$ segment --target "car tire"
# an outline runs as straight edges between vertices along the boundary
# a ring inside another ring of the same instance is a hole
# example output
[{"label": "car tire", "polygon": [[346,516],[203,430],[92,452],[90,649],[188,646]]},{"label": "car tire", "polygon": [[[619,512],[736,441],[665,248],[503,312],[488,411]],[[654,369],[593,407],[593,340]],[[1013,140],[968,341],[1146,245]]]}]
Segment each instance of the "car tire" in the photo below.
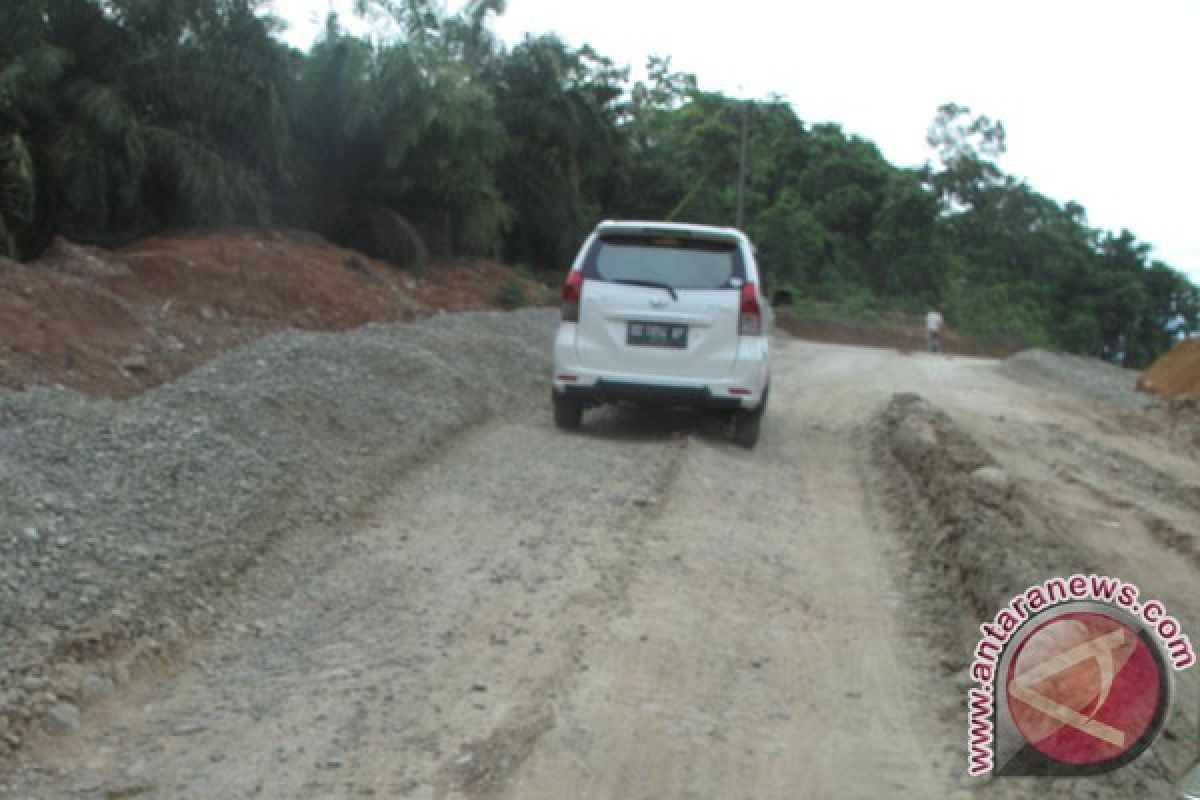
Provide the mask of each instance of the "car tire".
[{"label": "car tire", "polygon": [[556,392],[552,392],[554,417],[555,425],[559,428],[565,430],[576,430],[582,425],[583,403],[581,399]]},{"label": "car tire", "polygon": [[762,419],[765,414],[767,405],[768,393],[764,392],[763,398],[758,408],[751,410],[740,410],[735,413],[733,423],[733,439],[736,444],[748,449],[753,449],[757,444],[760,437]]}]

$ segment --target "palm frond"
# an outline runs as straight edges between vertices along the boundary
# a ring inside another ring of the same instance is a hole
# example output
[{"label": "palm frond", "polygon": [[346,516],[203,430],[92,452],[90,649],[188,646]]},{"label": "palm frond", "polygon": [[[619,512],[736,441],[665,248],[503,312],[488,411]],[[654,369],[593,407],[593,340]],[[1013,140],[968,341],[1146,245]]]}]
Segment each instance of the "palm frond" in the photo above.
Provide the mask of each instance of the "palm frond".
[{"label": "palm frond", "polygon": [[25,142],[19,134],[13,133],[0,138],[0,220],[9,221],[9,227],[16,227],[11,223],[24,224],[29,222],[33,214],[36,180],[33,159]]},{"label": "palm frond", "polygon": [[150,170],[170,184],[183,208],[185,219],[178,221],[195,224],[227,224],[248,218],[257,223],[265,223],[270,219],[268,193],[260,177],[198,140],[171,129],[159,126],[148,126],[143,131]]},{"label": "palm frond", "polygon": [[70,107],[71,116],[80,124],[87,127],[101,137],[113,141],[119,141],[125,138],[130,129],[136,126],[136,119],[126,101],[113,87],[86,80],[78,80],[68,85],[63,92],[64,99]]}]

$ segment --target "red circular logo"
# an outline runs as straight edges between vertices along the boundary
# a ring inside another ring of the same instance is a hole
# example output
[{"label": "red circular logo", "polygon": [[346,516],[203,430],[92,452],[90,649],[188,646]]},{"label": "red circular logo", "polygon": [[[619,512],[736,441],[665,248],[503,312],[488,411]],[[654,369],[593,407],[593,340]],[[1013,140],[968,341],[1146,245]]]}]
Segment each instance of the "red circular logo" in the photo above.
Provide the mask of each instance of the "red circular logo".
[{"label": "red circular logo", "polygon": [[1160,665],[1145,641],[1130,626],[1102,613],[1080,611],[1064,614],[1042,624],[1022,642],[1009,666],[1006,685],[1008,706],[1015,725],[1027,741],[1045,755],[1057,761],[1075,765],[1093,765],[1120,758],[1136,747],[1145,748],[1156,720],[1161,720],[1158,707],[1166,700]]}]

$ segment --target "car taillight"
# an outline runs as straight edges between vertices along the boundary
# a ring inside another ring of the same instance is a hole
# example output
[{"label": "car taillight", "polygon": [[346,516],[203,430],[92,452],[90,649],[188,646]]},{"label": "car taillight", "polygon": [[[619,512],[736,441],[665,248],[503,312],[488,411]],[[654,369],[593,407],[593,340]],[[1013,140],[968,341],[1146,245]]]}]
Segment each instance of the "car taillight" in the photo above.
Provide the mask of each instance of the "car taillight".
[{"label": "car taillight", "polygon": [[568,275],[562,291],[562,321],[577,322],[579,318],[580,304],[583,286],[583,273],[579,270],[572,270]]},{"label": "car taillight", "polygon": [[761,336],[763,332],[762,313],[758,298],[757,289],[755,283],[747,283],[742,286],[741,294],[738,330],[739,335]]}]

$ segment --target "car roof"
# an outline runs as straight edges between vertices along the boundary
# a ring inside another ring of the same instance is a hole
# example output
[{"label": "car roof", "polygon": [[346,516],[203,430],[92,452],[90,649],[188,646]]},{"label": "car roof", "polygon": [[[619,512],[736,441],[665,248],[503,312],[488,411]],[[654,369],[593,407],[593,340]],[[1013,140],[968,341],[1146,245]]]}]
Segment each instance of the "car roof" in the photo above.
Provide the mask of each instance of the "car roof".
[{"label": "car roof", "polygon": [[700,238],[736,239],[750,245],[746,235],[736,228],[673,222],[634,220],[606,220],[597,225],[597,233],[632,233],[689,235]]}]

